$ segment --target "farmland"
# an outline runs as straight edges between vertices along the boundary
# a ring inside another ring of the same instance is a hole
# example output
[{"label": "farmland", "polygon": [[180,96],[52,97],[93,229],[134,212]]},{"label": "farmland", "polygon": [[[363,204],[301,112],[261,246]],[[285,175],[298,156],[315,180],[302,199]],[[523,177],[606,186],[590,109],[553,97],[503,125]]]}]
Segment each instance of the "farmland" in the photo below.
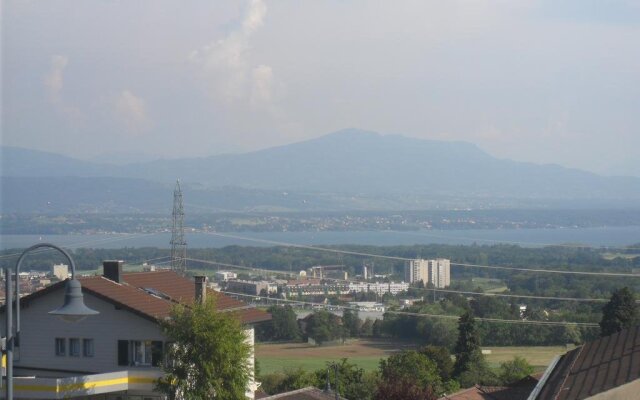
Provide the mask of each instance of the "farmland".
[{"label": "farmland", "polygon": [[[256,357],[260,364],[262,374],[277,372],[289,368],[301,368],[309,371],[325,367],[327,362],[337,361],[344,358],[366,370],[375,370],[378,366],[379,360],[403,349],[414,349],[415,345],[379,340],[353,340],[344,345],[315,347],[305,343],[261,344],[256,344]],[[505,361],[510,360],[517,355],[523,357],[538,370],[544,369],[556,355],[562,354],[568,350],[561,346],[542,346],[540,347],[497,347],[485,348],[492,353],[486,355],[487,361],[494,367]]]}]

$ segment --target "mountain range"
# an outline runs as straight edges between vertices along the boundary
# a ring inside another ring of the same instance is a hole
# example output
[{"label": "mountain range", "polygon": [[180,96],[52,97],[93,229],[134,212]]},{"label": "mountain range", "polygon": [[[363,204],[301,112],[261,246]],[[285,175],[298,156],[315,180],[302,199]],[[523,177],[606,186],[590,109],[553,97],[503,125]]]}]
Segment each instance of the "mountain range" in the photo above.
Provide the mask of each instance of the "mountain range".
[{"label": "mountain range", "polygon": [[[242,154],[229,154],[198,158],[159,160],[121,165],[79,160],[56,154],[6,146],[2,147],[2,206],[5,212],[32,207],[25,198],[56,198],[73,208],[74,198],[82,199],[82,207],[106,207],[104,197],[108,189],[110,210],[144,211],[145,206],[154,209],[166,203],[156,201],[159,195],[171,201],[170,189],[178,177],[201,205],[235,209],[257,208],[291,210],[307,209],[309,201],[318,209],[443,207],[469,204],[485,207],[546,202],[568,206],[584,202],[605,206],[609,204],[633,204],[640,199],[640,177],[606,177],[585,171],[554,165],[544,165],[495,158],[471,143],[414,139],[398,135],[384,135],[349,128],[319,138]],[[220,197],[229,200],[221,203]]]}]

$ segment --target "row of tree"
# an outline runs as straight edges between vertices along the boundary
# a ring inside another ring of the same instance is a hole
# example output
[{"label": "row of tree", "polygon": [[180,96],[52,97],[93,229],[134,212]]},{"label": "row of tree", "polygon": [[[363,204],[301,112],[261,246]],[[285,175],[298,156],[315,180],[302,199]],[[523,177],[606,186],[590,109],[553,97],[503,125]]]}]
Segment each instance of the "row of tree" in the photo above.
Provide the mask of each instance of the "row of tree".
[{"label": "row of tree", "polygon": [[532,373],[533,369],[524,359],[517,357],[511,361],[502,363],[497,373],[490,369],[480,349],[480,341],[476,322],[470,313],[465,313],[458,321],[458,337],[453,356],[447,348],[439,346],[426,346],[417,351],[411,350],[400,352],[380,361],[379,368],[375,371],[367,372],[343,358],[339,363],[329,364],[326,369],[307,372],[301,369],[291,369],[278,373],[260,376],[263,387],[268,393],[278,393],[308,386],[325,387],[330,386],[340,394],[349,399],[376,400],[433,400],[446,393],[451,393],[474,384],[497,385],[506,385],[514,383]]},{"label": "row of tree", "polygon": [[[603,307],[599,305],[582,305],[566,312],[555,311],[551,314],[545,310],[529,306],[522,316],[518,305],[496,297],[482,297],[471,300],[457,294],[448,294],[438,302],[418,304],[408,309],[409,313],[439,315],[460,315],[468,312],[478,317],[516,320],[522,318],[532,321],[554,321],[571,320],[577,322],[594,322],[600,320],[600,330],[572,325],[538,326],[534,329],[524,324],[504,324],[480,321],[478,325],[478,334],[485,345],[516,346],[579,344],[594,339],[600,334],[608,335],[640,321],[634,291],[627,287],[614,291],[609,302]],[[426,318],[408,314],[385,313],[383,320],[360,319],[357,310],[344,309],[341,318],[325,310],[318,310],[298,322],[294,308],[287,306],[271,306],[268,310],[273,316],[272,320],[256,327],[257,340],[281,342],[306,340],[312,337],[317,344],[352,337],[386,337],[413,341],[420,344],[442,346],[452,350],[455,346],[456,328],[454,321],[443,318]]]}]

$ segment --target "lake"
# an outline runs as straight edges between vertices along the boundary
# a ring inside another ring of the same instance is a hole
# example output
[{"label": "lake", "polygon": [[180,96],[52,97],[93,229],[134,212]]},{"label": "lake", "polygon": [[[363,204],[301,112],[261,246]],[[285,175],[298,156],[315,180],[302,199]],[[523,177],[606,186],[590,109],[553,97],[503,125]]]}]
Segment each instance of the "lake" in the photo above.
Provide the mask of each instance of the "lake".
[{"label": "lake", "polygon": [[[564,244],[576,244],[599,247],[617,247],[640,243],[640,226],[621,227],[574,228],[552,229],[490,229],[402,231],[361,231],[285,232],[249,232],[221,234],[228,237],[207,233],[185,233],[189,248],[217,248],[231,245],[252,246],[272,246],[275,242],[309,245],[353,244],[382,246],[424,244],[454,244],[469,245],[475,243],[479,245],[488,244],[507,243],[530,247]],[[77,234],[53,235],[0,235],[0,249],[15,248],[23,248],[39,242],[48,242],[71,248],[87,247],[100,248],[142,247],[149,246],[169,248],[171,234],[166,232],[142,235],[130,234],[103,234],[81,235]]]}]

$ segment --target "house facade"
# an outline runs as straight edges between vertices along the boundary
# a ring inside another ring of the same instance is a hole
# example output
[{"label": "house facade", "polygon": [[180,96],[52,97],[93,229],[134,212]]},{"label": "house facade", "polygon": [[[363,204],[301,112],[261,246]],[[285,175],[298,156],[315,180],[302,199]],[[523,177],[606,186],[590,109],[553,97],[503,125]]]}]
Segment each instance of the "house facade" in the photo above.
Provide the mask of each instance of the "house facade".
[{"label": "house facade", "polygon": [[[271,319],[269,314],[206,288],[206,282],[198,279],[194,282],[168,270],[138,273],[122,273],[122,262],[105,262],[105,273],[101,276],[80,278],[83,289],[85,305],[101,313],[76,323],[65,322],[47,313],[64,302],[64,281],[25,297],[21,301],[21,323],[20,342],[16,352],[14,367],[15,380],[14,387],[15,398],[83,398],[112,400],[158,400],[163,397],[152,389],[156,379],[162,375],[159,366],[168,343],[158,324],[158,320],[168,317],[173,306],[178,302],[187,306],[203,296],[216,296],[216,305],[221,312],[234,312],[244,325],[247,340],[253,348],[253,324]],[[247,398],[252,399],[257,386],[252,379],[247,390]],[[247,361],[253,371],[254,360],[253,353]],[[54,394],[58,397],[40,397]]]}]

